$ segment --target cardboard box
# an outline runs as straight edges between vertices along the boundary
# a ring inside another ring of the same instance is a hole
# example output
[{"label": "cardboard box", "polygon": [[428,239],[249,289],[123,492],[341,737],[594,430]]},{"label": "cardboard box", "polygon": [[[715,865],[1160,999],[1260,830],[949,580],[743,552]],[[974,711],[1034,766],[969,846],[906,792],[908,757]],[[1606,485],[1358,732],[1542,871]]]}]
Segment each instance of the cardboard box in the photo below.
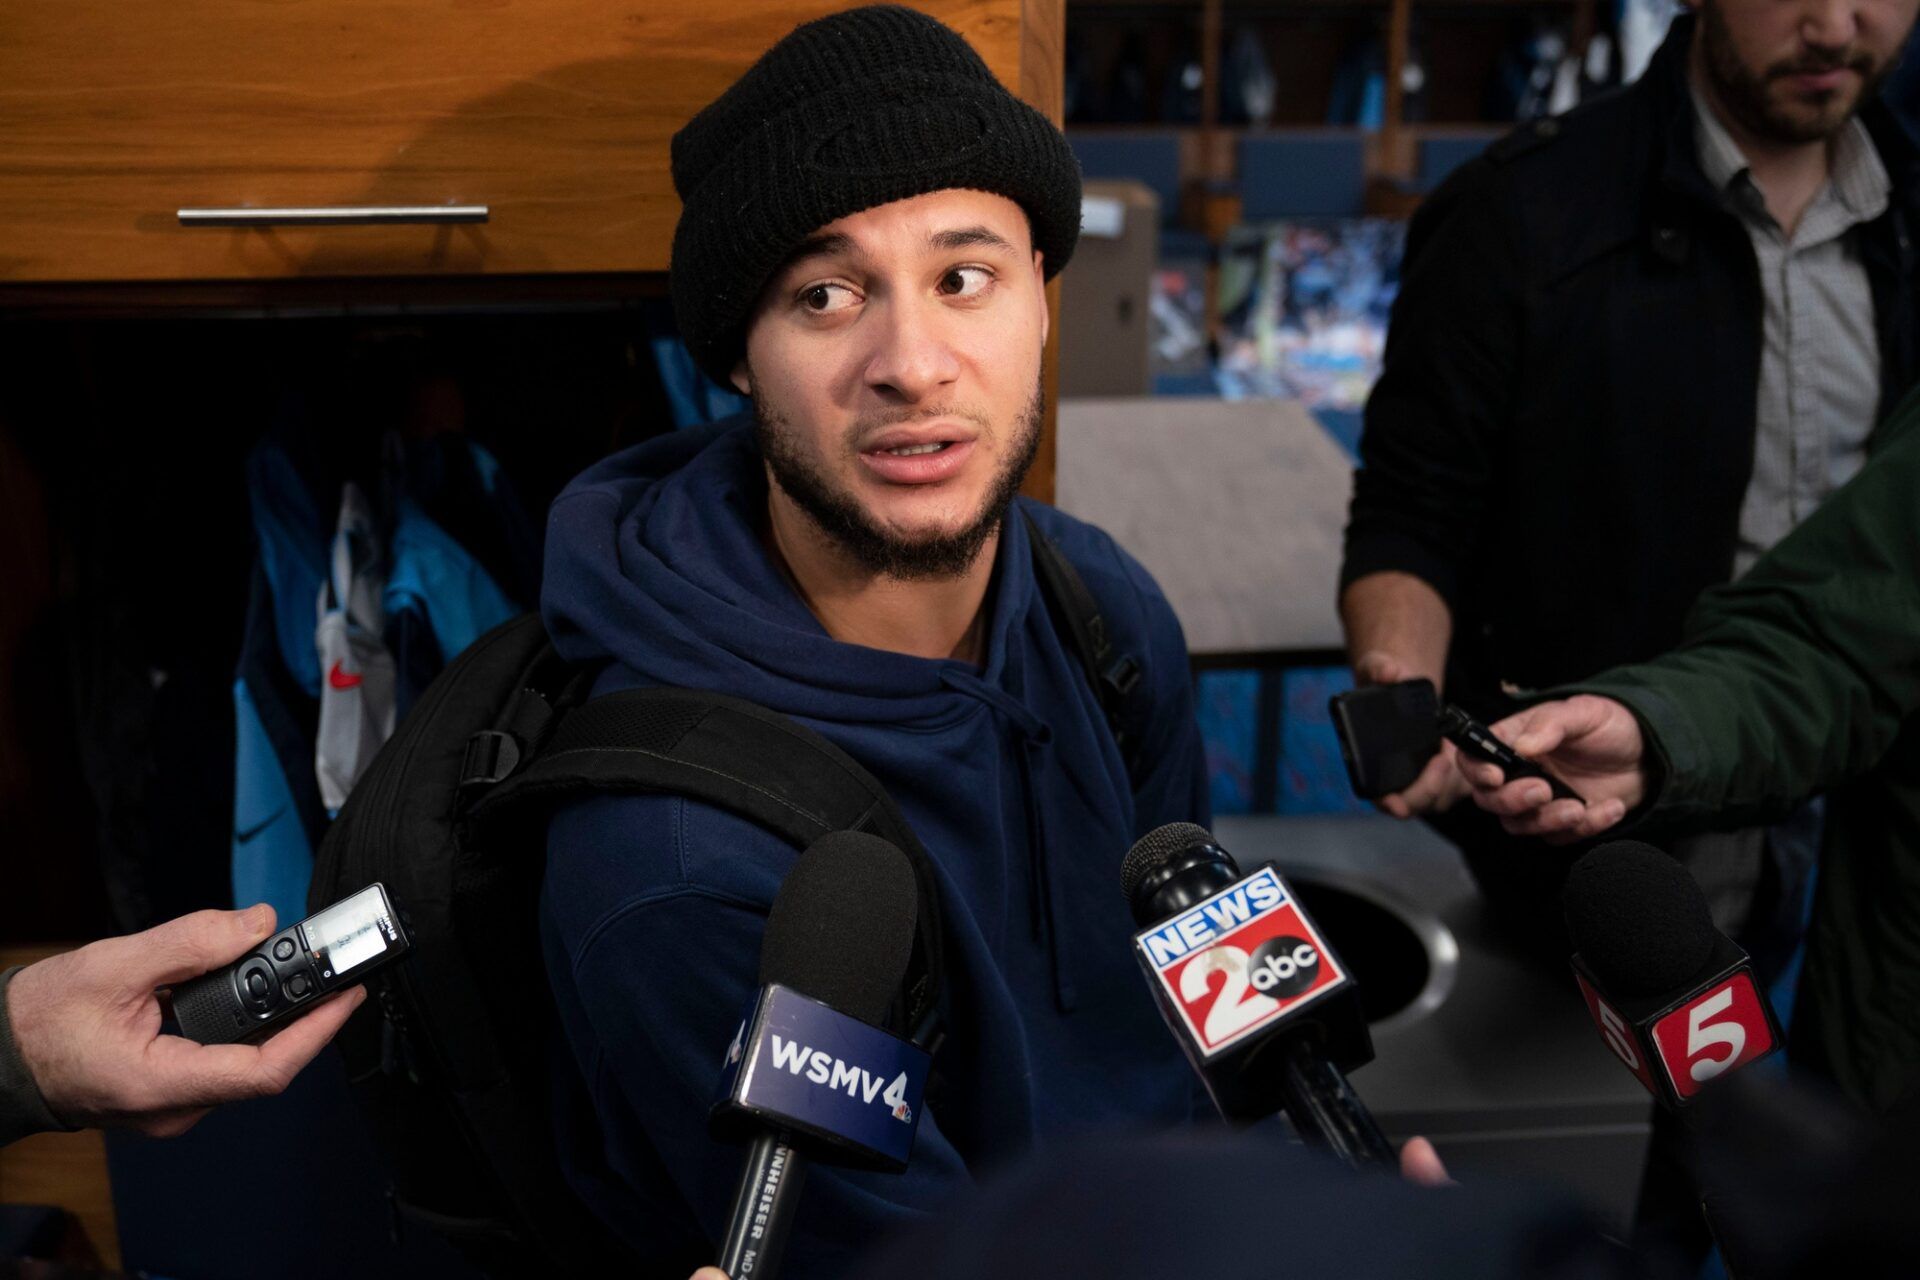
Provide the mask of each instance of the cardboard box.
[{"label": "cardboard box", "polygon": [[1158,252],[1159,204],[1151,189],[1135,181],[1087,181],[1084,185],[1082,231],[1075,254],[1062,276],[1059,384],[1060,396],[1145,395],[1151,391],[1149,352],[1151,296]]}]

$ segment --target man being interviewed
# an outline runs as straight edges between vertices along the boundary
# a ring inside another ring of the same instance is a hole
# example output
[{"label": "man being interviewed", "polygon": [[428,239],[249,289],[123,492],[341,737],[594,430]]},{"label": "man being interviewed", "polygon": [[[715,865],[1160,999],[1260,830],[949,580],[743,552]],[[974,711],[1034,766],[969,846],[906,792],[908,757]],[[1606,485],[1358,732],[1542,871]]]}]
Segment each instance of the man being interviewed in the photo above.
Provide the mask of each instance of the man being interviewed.
[{"label": "man being interviewed", "polygon": [[[1079,173],[1058,129],[1005,91],[961,38],[934,20],[897,7],[849,11],[798,27],[674,138],[672,168],[685,205],[674,243],[671,288],[683,336],[705,370],[752,397],[751,418],[638,446],[587,471],[553,506],[543,613],[556,645],[570,661],[607,663],[597,692],[639,685],[689,686],[745,697],[819,731],[884,784],[931,855],[941,890],[948,1010],[941,1076],[905,1175],[812,1172],[785,1263],[792,1276],[836,1274],[882,1229],[944,1203],[981,1167],[1088,1124],[1176,1122],[1190,1116],[1196,1090],[1128,955],[1129,914],[1114,884],[1120,857],[1138,835],[1166,821],[1208,821],[1203,763],[1180,626],[1147,573],[1101,532],[1015,495],[1039,444],[1046,283],[1078,238]],[[754,825],[691,800],[651,796],[594,800],[562,811],[551,826],[542,918],[549,968],[579,1079],[582,1106],[561,1137],[572,1183],[605,1219],[660,1261],[710,1261],[742,1155],[709,1139],[705,1120],[730,1038],[753,990],[764,918],[794,851]],[[1025,516],[1031,518],[1084,577],[1117,648],[1141,658],[1132,777],[1081,663],[1038,589]]]}]

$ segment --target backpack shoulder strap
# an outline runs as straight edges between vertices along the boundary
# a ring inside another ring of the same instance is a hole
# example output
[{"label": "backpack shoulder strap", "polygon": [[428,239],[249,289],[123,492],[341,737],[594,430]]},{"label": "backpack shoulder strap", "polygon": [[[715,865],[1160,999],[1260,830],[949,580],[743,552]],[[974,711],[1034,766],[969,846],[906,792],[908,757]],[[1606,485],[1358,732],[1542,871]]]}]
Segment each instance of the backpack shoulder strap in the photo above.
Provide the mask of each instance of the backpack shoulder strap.
[{"label": "backpack shoulder strap", "polygon": [[481,794],[466,813],[468,822],[483,826],[529,806],[547,807],[577,795],[663,793],[699,800],[756,822],[799,848],[832,831],[857,830],[880,836],[902,849],[912,863],[919,891],[918,921],[904,1009],[906,1028],[918,1038],[935,1034],[944,975],[939,889],[930,859],[889,793],[862,766],[815,731],[749,701],[722,694],[681,688],[651,687],[611,692],[566,710],[542,743],[533,744],[532,759]]},{"label": "backpack shoulder strap", "polygon": [[1024,508],[1019,508],[1028,534],[1036,575],[1051,612],[1076,653],[1097,696],[1131,778],[1138,780],[1140,733],[1136,695],[1145,673],[1137,657],[1115,650],[1096,599],[1073,564]]}]

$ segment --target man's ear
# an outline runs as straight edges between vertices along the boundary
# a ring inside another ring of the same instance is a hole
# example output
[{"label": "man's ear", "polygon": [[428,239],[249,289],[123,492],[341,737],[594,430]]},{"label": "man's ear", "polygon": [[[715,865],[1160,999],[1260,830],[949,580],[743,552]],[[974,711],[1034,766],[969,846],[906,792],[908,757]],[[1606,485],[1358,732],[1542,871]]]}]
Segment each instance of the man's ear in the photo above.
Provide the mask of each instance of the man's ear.
[{"label": "man's ear", "polygon": [[1040,338],[1043,348],[1049,335],[1050,325],[1050,313],[1046,302],[1044,260],[1043,252],[1035,248],[1033,255],[1033,266],[1036,282],[1039,286],[1040,324]]},{"label": "man's ear", "polygon": [[739,393],[744,396],[752,396],[750,371],[744,353],[736,363],[729,376],[729,380]]}]

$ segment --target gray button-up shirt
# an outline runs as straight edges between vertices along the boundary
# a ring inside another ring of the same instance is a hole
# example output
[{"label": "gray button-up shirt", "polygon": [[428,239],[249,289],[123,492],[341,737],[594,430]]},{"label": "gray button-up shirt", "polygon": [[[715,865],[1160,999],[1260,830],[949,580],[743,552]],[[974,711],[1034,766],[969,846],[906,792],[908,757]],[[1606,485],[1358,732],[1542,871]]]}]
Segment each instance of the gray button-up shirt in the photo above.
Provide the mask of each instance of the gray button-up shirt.
[{"label": "gray button-up shirt", "polygon": [[1764,301],[1764,335],[1757,400],[1754,465],[1740,515],[1735,570],[1737,576],[1861,467],[1880,400],[1880,360],[1870,283],[1851,229],[1879,216],[1888,207],[1892,184],[1863,124],[1852,119],[1832,140],[1829,181],[1812,200],[1790,239],[1772,217],[1736,143],[1696,91],[1696,140],[1702,171],[1748,230],[1757,257]]},{"label": "gray button-up shirt", "polygon": [[[1737,145],[1696,91],[1696,144],[1703,173],[1747,229],[1758,263],[1764,310],[1753,469],[1740,514],[1734,570],[1737,577],[1861,467],[1880,400],[1880,359],[1870,284],[1852,228],[1879,216],[1890,204],[1891,182],[1863,124],[1852,119],[1830,144],[1830,175],[1789,238],[1769,212]],[[1819,846],[1819,811],[1805,805],[1784,824],[1691,836],[1674,841],[1670,851],[1690,870],[1707,895],[1716,924],[1729,933],[1745,935],[1753,910],[1764,861],[1773,861],[1784,884],[1798,888]]]}]

